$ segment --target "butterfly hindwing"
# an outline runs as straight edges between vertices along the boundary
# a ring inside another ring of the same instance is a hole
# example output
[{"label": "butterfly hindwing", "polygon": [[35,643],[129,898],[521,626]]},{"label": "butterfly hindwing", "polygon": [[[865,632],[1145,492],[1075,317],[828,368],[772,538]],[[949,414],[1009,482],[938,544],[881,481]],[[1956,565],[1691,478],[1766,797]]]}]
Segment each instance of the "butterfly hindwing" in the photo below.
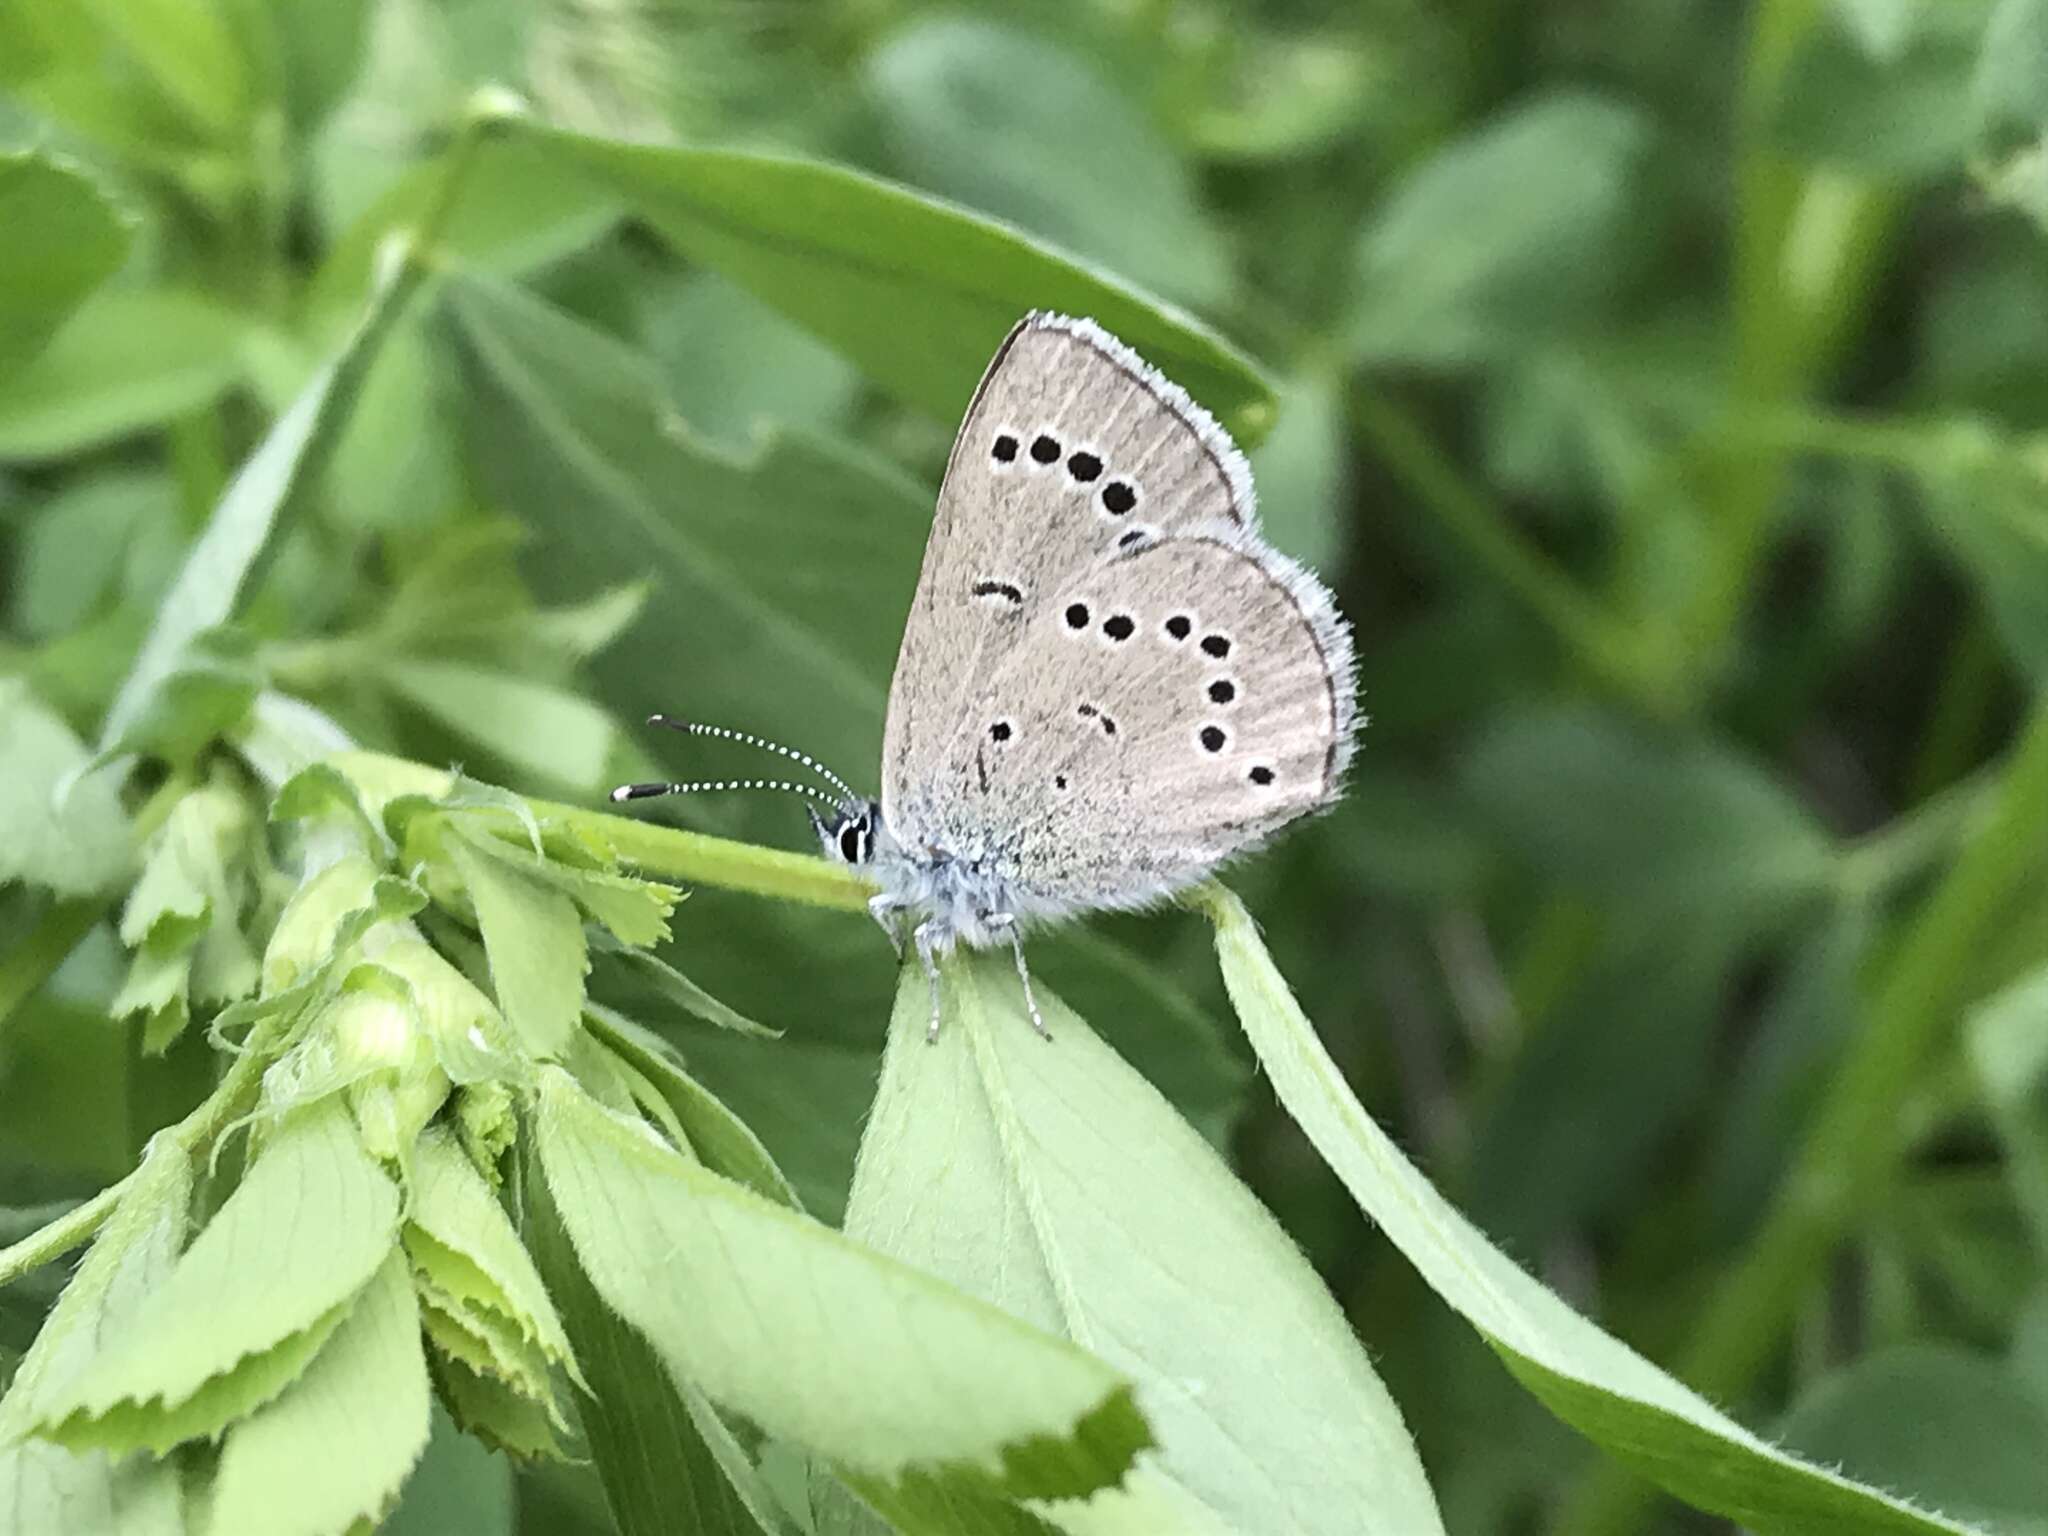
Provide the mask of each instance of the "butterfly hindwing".
[{"label": "butterfly hindwing", "polygon": [[1135,905],[1195,880],[1219,863],[1336,796],[1348,758],[1354,721],[1349,638],[1320,584],[1244,531],[1170,538],[1072,573],[1029,615],[1015,642],[959,716],[943,745],[920,762],[937,842],[959,857],[985,859],[1045,909]]}]

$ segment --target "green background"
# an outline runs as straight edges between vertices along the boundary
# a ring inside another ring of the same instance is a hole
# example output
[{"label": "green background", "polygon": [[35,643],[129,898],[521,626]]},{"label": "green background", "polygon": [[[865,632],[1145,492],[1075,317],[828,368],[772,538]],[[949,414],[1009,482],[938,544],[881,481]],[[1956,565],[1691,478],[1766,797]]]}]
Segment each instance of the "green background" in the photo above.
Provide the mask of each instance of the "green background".
[{"label": "green background", "polygon": [[[1838,0],[958,6],[531,0],[18,0],[1,22],[0,157],[0,685],[97,740],[184,554],[241,463],[364,307],[383,234],[420,218],[470,154],[431,274],[388,332],[330,457],[242,588],[238,643],[217,667],[317,703],[364,745],[585,804],[621,777],[757,772],[753,761],[634,726],[658,707],[787,738],[872,789],[889,670],[955,416],[1015,301],[1090,307],[1220,414],[1250,450],[1271,540],[1327,577],[1356,628],[1368,725],[1347,799],[1231,876],[1330,1051],[1395,1140],[1497,1242],[1572,1303],[1752,1424],[1819,1460],[2004,1531],[2047,1530],[2048,991],[2048,714],[2048,7],[2037,0]],[[1239,1169],[1331,1286],[1402,1408],[1453,1534],[1713,1528],[1635,1494],[1537,1404],[1370,1228],[1249,1067],[1196,916],[1099,919],[1036,944],[1033,962]],[[879,1066],[892,970],[865,922],[704,890],[690,899],[676,962],[782,1042],[676,1027],[692,1063],[768,1141],[813,1212],[838,1217]],[[128,1169],[146,1136],[200,1096],[213,1064],[196,1036],[158,1060],[106,1012],[124,963],[103,923],[29,996],[55,897],[0,889],[0,1241]],[[521,1473],[443,1435],[391,1529],[604,1530],[588,1472]],[[1010,246],[856,210],[771,156],[785,151],[871,172],[1003,221],[1101,274],[1003,276]],[[563,129],[692,150],[671,160],[523,128],[456,150],[476,88],[497,82]],[[801,811],[767,797],[682,805],[691,826],[801,848]],[[52,1287],[0,1292],[0,1363],[27,1347]],[[18,875],[39,809],[0,793]]]}]

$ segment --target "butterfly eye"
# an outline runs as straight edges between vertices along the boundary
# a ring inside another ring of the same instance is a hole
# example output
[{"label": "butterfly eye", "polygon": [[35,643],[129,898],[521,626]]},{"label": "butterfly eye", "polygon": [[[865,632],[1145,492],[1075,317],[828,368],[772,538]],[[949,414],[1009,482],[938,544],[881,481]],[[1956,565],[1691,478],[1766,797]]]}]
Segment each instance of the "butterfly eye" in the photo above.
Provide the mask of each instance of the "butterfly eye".
[{"label": "butterfly eye", "polygon": [[865,820],[846,824],[841,830],[837,841],[841,857],[848,863],[860,863],[862,833],[865,829]]}]

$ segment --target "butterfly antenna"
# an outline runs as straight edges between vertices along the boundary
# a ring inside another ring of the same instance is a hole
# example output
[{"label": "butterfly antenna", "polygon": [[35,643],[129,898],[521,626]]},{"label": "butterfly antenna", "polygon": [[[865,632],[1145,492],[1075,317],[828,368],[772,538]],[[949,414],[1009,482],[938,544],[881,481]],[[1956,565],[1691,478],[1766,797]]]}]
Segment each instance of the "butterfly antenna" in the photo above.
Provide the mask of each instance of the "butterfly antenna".
[{"label": "butterfly antenna", "polygon": [[843,808],[857,807],[862,799],[840,777],[808,755],[751,733],[660,714],[649,716],[648,723],[696,736],[706,736],[732,741],[771,752],[798,763],[812,771],[840,793]]},{"label": "butterfly antenna", "polygon": [[611,791],[610,798],[615,803],[651,798],[702,792],[737,790],[765,790],[786,792],[803,796],[837,810],[845,810],[844,806],[810,785],[784,780],[754,779],[704,780],[676,783],[639,783],[620,786]]}]

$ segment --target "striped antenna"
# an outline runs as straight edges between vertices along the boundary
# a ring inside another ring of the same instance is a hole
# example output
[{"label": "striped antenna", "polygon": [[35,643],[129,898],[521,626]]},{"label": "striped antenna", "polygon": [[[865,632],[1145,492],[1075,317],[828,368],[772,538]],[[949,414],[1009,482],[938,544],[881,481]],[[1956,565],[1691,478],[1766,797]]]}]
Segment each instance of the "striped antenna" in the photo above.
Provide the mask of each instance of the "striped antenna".
[{"label": "striped antenna", "polygon": [[843,810],[857,807],[862,800],[841,778],[808,755],[751,733],[660,714],[649,716],[648,723],[688,734],[728,740],[765,750],[799,763],[816,774],[840,793]]},{"label": "striped antenna", "polygon": [[768,790],[799,794],[841,812],[848,808],[809,785],[783,780],[739,779],[735,780],[703,780],[679,783],[639,783],[620,786],[611,791],[610,799],[616,803],[642,799],[702,792],[736,790]]}]

